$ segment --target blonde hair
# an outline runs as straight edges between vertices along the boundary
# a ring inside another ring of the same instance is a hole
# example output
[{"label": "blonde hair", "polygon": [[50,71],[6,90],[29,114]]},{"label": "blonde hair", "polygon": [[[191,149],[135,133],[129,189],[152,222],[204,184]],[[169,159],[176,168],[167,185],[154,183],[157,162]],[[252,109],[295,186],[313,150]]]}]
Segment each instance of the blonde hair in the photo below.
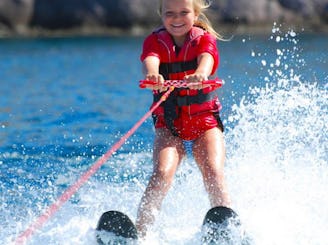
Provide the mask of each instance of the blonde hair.
[{"label": "blonde hair", "polygon": [[[213,35],[218,39],[220,40],[224,40],[224,38],[217,32],[216,32],[211,23],[205,14],[205,11],[210,7],[211,3],[211,1],[207,0],[191,0],[193,3],[194,10],[196,15],[198,15],[198,17],[194,25],[200,27],[204,29]],[[162,12],[162,4],[163,0],[160,0],[159,3],[159,13],[161,16]]]}]

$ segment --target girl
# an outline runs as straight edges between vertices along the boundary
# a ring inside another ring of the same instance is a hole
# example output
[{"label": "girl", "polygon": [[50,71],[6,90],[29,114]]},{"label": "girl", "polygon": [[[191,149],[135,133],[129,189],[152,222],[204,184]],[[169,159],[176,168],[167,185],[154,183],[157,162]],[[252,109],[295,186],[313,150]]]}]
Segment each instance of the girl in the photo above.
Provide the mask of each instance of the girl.
[{"label": "girl", "polygon": [[154,213],[160,209],[162,201],[169,189],[178,166],[185,154],[184,141],[193,141],[192,152],[202,174],[205,186],[209,196],[211,206],[231,206],[224,177],[224,169],[225,151],[223,135],[223,126],[219,117],[220,104],[214,88],[195,84],[207,80],[209,76],[214,74],[218,66],[219,61],[216,40],[221,38],[213,29],[203,12],[208,6],[204,0],[160,0],[160,11],[163,27],[155,31],[145,39],[141,59],[143,63],[143,70],[146,80],[154,81],[157,85],[147,87],[153,90],[155,104],[166,89],[163,85],[165,80],[172,79],[184,80],[193,84],[187,88],[174,90],[167,99],[153,114],[155,130],[155,137],[153,153],[153,172],[140,204],[137,217],[136,226],[141,237],[145,236],[148,228],[154,221]]}]

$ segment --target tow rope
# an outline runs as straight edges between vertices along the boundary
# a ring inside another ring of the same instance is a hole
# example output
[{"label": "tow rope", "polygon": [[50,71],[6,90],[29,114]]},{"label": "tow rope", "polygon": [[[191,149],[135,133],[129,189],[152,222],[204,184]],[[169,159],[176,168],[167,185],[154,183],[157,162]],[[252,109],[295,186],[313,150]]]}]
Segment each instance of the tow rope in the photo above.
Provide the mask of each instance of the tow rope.
[{"label": "tow rope", "polygon": [[[70,199],[79,189],[82,185],[86,183],[89,178],[108,160],[114,152],[118,150],[125,142],[158,107],[167,99],[170,94],[175,88],[183,87],[187,87],[188,85],[185,81],[181,80],[167,80],[164,84],[168,89],[162,96],[158,102],[154,104],[146,114],[117,142],[90,167],[85,173],[58,198],[56,202],[55,202],[45,210],[43,214],[38,217],[34,222],[29,225],[27,229],[18,236],[15,241],[15,245],[20,245],[25,244],[29,237],[30,237],[48,221],[61,207],[64,203]],[[222,86],[222,81],[218,79],[213,80],[205,81],[201,84],[205,84],[218,87]],[[143,80],[138,83],[141,88],[145,88],[149,85],[156,85],[150,81]]]}]

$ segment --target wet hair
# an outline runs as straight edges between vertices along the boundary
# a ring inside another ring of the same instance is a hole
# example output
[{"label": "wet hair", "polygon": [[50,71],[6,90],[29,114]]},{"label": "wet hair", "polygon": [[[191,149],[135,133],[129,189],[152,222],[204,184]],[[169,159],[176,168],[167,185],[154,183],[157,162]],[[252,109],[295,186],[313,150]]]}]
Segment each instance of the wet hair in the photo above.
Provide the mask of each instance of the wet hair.
[{"label": "wet hair", "polygon": [[[206,9],[207,9],[210,7],[211,3],[211,1],[207,0],[190,0],[192,1],[194,10],[196,15],[198,15],[198,17],[194,25],[200,27],[204,29],[213,35],[218,39],[220,40],[224,40],[224,38],[217,32],[216,32],[211,23],[205,14]],[[161,16],[162,12],[162,6],[163,0],[160,0],[159,3],[159,13]]]}]

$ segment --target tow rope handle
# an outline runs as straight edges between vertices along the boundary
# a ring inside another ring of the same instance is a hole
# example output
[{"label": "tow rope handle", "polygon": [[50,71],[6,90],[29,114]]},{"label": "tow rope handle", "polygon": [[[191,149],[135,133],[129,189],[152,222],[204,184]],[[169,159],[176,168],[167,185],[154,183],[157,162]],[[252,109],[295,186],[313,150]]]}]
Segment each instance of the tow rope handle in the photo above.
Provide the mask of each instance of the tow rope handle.
[{"label": "tow rope handle", "polygon": [[[200,83],[189,83],[183,80],[165,80],[164,83],[164,87],[169,87],[173,86],[177,88],[186,88],[190,86],[191,85],[207,85],[219,88],[224,84],[223,80],[222,80],[218,78],[214,78],[216,79],[204,81]],[[145,88],[148,86],[152,86],[157,85],[157,82],[145,80],[141,80],[139,83],[139,87],[141,88]]]}]

